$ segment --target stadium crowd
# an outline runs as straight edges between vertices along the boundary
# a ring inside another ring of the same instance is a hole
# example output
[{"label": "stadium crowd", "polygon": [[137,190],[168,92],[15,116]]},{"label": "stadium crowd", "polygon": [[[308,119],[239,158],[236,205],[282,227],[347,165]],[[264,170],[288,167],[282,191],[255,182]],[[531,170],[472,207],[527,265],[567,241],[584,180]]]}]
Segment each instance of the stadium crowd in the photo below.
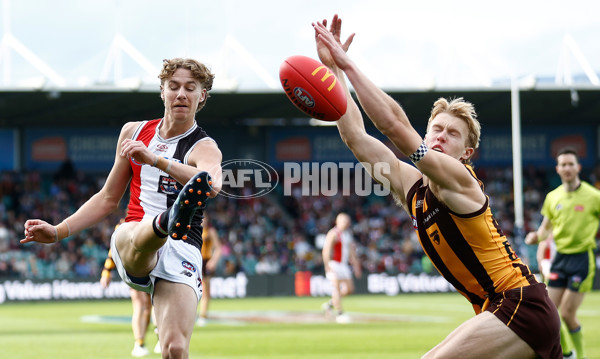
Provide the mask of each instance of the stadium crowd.
[{"label": "stadium crowd", "polygon": [[[321,248],[325,234],[332,225],[337,214],[343,210],[352,216],[352,227],[364,273],[385,272],[389,274],[413,272],[431,272],[435,270],[422,252],[409,217],[393,201],[391,197],[344,195],[340,193],[333,196],[302,196],[300,188],[294,188],[290,197],[275,191],[266,196],[246,199],[237,199],[220,196],[210,202],[206,209],[223,243],[222,258],[217,269],[217,275],[226,276],[242,271],[249,275],[293,273],[301,269],[323,274]],[[33,171],[16,172],[8,171],[0,172],[0,278],[39,279],[70,278],[99,278],[114,227],[125,214],[122,209],[91,229],[72,236],[55,245],[31,246],[18,244],[23,234],[23,224],[26,218],[41,218],[56,223],[77,208],[103,185],[104,177],[77,172],[70,168],[63,169],[51,175]],[[519,253],[536,270],[534,251],[515,241],[512,184],[512,168],[476,168],[476,172],[485,184],[495,216]],[[551,168],[547,171],[527,166],[524,170],[524,190],[525,232],[537,227],[541,220],[539,211],[545,194],[560,183]],[[582,178],[600,187],[600,166]]]}]

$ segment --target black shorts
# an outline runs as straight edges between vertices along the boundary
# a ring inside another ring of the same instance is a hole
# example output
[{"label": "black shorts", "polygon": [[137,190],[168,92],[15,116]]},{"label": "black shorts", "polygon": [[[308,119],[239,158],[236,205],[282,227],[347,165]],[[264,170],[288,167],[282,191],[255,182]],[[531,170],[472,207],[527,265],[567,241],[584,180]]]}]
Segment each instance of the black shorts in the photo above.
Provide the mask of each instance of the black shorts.
[{"label": "black shorts", "polygon": [[562,351],[560,343],[560,320],[556,307],[548,296],[545,284],[539,283],[514,289],[498,294],[491,302],[487,310],[497,317],[522,339],[531,346],[538,356],[543,359],[551,359],[562,358]]},{"label": "black shorts", "polygon": [[582,253],[572,254],[565,254],[557,253],[551,264],[550,272],[548,280],[548,286],[555,288],[567,288],[572,291],[579,292],[588,292],[592,289],[595,272],[595,257],[591,250]]}]

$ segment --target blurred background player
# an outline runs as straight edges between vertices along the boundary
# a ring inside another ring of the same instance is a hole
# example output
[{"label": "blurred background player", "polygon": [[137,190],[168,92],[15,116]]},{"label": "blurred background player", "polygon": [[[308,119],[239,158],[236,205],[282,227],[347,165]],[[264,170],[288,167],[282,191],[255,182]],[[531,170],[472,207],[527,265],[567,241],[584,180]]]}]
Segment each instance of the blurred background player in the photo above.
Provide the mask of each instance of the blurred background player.
[{"label": "blurred background player", "polygon": [[569,357],[574,349],[578,358],[586,358],[581,324],[576,315],[586,293],[592,290],[596,266],[594,251],[596,247],[595,239],[600,221],[600,191],[580,178],[581,165],[578,160],[576,152],[572,149],[562,149],[557,156],[556,171],[563,184],[547,194],[542,207],[543,220],[538,229],[527,234],[526,239],[527,244],[545,243],[537,251],[545,250],[546,244],[551,236],[555,242],[556,251],[547,280],[549,295],[559,310],[562,319],[561,332],[561,343],[565,356]]},{"label": "blurred background player", "polygon": [[210,289],[210,281],[216,270],[221,254],[221,243],[217,231],[211,223],[207,215],[205,213],[203,220],[203,243],[201,251],[203,260],[202,271],[203,276],[202,281],[202,288],[203,290],[200,302],[200,306],[198,318],[196,323],[198,326],[202,326],[206,325],[208,315],[209,303],[211,298]]},{"label": "blurred background player", "polygon": [[[152,307],[150,294],[130,288],[130,293],[132,304],[132,319],[131,321],[133,333],[135,341],[131,354],[134,357],[141,357],[148,356],[150,353],[145,344],[146,333],[151,321],[152,314]],[[115,265],[111,255],[111,250],[109,250],[101,275],[100,283],[102,287],[106,289],[110,284],[112,277],[112,270],[115,269]],[[160,349],[159,342],[155,349]]]},{"label": "blurred background player", "polygon": [[546,240],[542,241],[538,243],[538,247],[536,251],[536,259],[538,266],[538,270],[541,276],[542,281],[547,282],[550,274],[551,264],[556,254],[556,246],[552,237],[552,235],[549,235]]},{"label": "blurred background player", "polygon": [[349,215],[345,213],[339,213],[336,218],[334,227],[328,231],[323,246],[322,255],[327,279],[330,280],[332,287],[332,296],[330,300],[323,304],[322,308],[328,313],[335,309],[336,321],[339,323],[349,323],[350,317],[344,313],[342,303],[342,297],[354,292],[354,283],[350,266],[351,264],[357,277],[361,277],[361,269],[356,252],[356,248],[350,228],[351,223],[351,219]]}]

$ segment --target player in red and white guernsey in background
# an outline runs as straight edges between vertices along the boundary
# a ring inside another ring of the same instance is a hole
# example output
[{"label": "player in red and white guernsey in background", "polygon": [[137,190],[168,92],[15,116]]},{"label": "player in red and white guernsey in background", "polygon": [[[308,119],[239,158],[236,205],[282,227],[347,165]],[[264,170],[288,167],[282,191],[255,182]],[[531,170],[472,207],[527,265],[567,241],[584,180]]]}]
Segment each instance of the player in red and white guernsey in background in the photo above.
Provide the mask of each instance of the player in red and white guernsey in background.
[{"label": "player in red and white guernsey in background", "polygon": [[215,196],[220,188],[222,155],[217,145],[196,123],[195,114],[204,107],[215,76],[204,64],[192,59],[176,58],[164,61],[159,75],[161,94],[165,109],[163,118],[149,121],[129,122],[122,127],[116,150],[115,161],[104,186],[72,215],[56,226],[39,219],[28,220],[25,224],[25,238],[21,242],[54,243],[95,224],[117,209],[129,185],[130,198],[126,220],[114,232],[111,239],[111,252],[119,275],[132,288],[150,293],[153,299],[163,358],[188,358],[190,341],[196,317],[196,309],[201,296],[202,240],[202,212],[207,198]]},{"label": "player in red and white guernsey in background", "polygon": [[354,267],[354,272],[357,277],[361,277],[361,268],[356,255],[356,249],[350,228],[351,222],[350,216],[345,213],[339,213],[336,219],[335,226],[329,230],[326,236],[322,251],[322,255],[327,278],[331,281],[332,287],[332,296],[331,300],[323,304],[323,309],[328,313],[335,308],[336,314],[336,321],[340,323],[347,323],[351,319],[343,312],[342,297],[354,292],[354,285],[350,265]]}]

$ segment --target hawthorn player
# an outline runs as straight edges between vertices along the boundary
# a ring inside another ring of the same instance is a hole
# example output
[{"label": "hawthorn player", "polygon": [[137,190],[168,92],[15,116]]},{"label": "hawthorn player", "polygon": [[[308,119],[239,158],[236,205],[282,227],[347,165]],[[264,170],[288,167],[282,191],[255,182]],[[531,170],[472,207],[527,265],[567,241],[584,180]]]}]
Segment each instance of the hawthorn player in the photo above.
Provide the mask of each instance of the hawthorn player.
[{"label": "hawthorn player", "polygon": [[425,137],[419,135],[398,103],[373,84],[346,54],[354,35],[343,44],[340,42],[341,20],[335,15],[328,31],[325,20],[314,24],[318,54],[322,62],[334,71],[341,83],[345,74],[352,84],[362,107],[379,131],[384,134],[413,162],[414,166],[402,161],[382,142],[366,133],[361,112],[349,95],[347,113],[336,122],[342,138],[360,162],[373,164],[387,162],[391,171],[387,175],[392,193],[398,204],[410,214],[423,249],[438,270],[473,306],[476,316],[466,321],[445,338],[441,343],[425,354],[424,358],[454,357],[467,358],[558,358],[562,357],[559,334],[560,321],[555,307],[549,298],[544,284],[538,283],[529,269],[516,255],[493,217],[482,184],[476,177],[470,165],[471,158],[479,143],[480,129],[473,105],[461,99],[449,100],[441,98],[434,103]]}]

